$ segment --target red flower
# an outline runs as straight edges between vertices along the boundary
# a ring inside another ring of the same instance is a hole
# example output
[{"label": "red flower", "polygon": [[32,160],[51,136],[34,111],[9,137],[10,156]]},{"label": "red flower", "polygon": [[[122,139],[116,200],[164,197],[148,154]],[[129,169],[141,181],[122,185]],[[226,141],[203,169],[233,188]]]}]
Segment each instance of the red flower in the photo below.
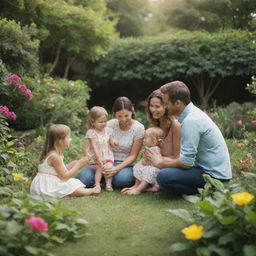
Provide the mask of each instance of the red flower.
[{"label": "red flower", "polygon": [[43,220],[42,218],[34,216],[31,216],[30,218],[26,220],[26,224],[27,222],[33,230],[41,232],[44,232],[48,230],[48,223]]}]

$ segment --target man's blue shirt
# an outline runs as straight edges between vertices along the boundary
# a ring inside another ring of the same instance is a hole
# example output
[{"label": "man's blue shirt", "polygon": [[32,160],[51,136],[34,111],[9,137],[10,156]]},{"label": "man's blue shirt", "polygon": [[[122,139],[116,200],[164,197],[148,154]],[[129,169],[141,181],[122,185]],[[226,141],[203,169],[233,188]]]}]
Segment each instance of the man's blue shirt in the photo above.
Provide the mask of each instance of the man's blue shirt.
[{"label": "man's blue shirt", "polygon": [[231,167],[229,154],[227,146],[221,132],[215,123],[210,119],[208,115],[198,108],[191,103],[189,103],[185,108],[178,119],[181,124],[181,145],[180,160],[184,165],[191,166],[198,166],[204,169],[206,173],[217,179],[231,179],[232,177]]}]

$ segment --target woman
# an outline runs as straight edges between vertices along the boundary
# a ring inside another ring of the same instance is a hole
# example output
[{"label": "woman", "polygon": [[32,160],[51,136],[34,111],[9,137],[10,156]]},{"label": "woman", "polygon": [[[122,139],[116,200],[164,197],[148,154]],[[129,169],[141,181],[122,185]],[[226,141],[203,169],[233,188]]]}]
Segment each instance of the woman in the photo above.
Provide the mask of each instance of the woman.
[{"label": "woman", "polygon": [[165,138],[161,146],[161,156],[167,157],[178,158],[180,151],[180,124],[174,116],[169,115],[167,110],[164,105],[161,91],[159,89],[152,92],[149,96],[147,102],[147,106],[146,110],[147,110],[148,119],[150,126],[154,126],[159,127],[164,130],[165,134]]},{"label": "woman", "polygon": [[[113,149],[114,157],[114,164],[112,167],[103,169],[103,173],[105,177],[113,177],[112,183],[115,188],[122,188],[134,185],[133,168],[133,164],[137,157],[142,145],[145,130],[143,125],[135,119],[135,114],[133,105],[130,100],[126,97],[120,97],[115,100],[112,108],[115,119],[108,121],[108,127],[113,129],[113,133],[112,138],[116,145]],[[93,169],[88,166],[86,166],[77,177],[88,187],[92,186],[94,183],[94,173]]]},{"label": "woman", "polygon": [[[149,123],[151,127],[160,127],[164,132],[164,139],[161,144],[160,148],[162,157],[167,157],[178,158],[180,151],[180,123],[176,120],[174,116],[170,116],[164,105],[163,100],[162,94],[160,90],[154,90],[149,96],[147,101],[147,105],[146,109]],[[121,190],[121,194],[128,194],[130,195],[139,194],[138,187],[135,186],[131,187],[127,187]],[[143,186],[144,191],[148,191],[153,192],[158,190],[155,185],[146,189],[146,186]],[[144,157],[147,158],[147,154],[144,154]],[[146,149],[149,150],[151,149]]]}]

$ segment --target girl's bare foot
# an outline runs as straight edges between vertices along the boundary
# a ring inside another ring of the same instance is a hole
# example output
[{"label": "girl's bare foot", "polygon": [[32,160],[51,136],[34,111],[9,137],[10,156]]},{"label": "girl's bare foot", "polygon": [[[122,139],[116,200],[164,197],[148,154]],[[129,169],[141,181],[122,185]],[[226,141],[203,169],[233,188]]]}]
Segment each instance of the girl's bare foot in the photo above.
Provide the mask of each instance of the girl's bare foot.
[{"label": "girl's bare foot", "polygon": [[106,185],[105,189],[110,192],[113,192],[114,190],[112,186],[112,184],[106,184]]}]

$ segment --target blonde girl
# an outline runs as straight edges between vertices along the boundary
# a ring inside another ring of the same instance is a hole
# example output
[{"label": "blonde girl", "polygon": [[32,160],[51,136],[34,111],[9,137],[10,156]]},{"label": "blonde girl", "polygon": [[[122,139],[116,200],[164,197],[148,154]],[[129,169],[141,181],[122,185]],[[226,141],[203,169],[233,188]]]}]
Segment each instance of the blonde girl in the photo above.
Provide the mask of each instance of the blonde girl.
[{"label": "blonde girl", "polygon": [[[95,106],[90,109],[88,117],[88,130],[86,134],[87,139],[88,143],[86,143],[86,153],[94,159],[91,163],[91,168],[95,170],[95,182],[94,186],[101,190],[100,183],[102,176],[102,171],[103,167],[107,168],[111,168],[114,163],[114,156],[111,147],[117,145],[111,140],[112,133],[112,129],[107,127],[108,115],[107,111],[103,107]],[[106,184],[105,189],[108,191],[113,191],[112,182],[112,177],[105,177]]]},{"label": "blonde girl", "polygon": [[79,160],[74,161],[69,164],[65,166],[63,159],[62,151],[70,146],[71,138],[71,131],[69,127],[65,125],[61,124],[55,124],[51,125],[47,131],[43,152],[40,158],[40,163],[38,167],[38,172],[31,184],[31,189],[30,187],[31,194],[35,194],[39,195],[43,197],[50,197],[61,198],[67,196],[85,196],[97,194],[100,192],[97,188],[90,189],[85,188],[84,184],[77,179],[72,177],[76,175],[77,171],[83,166],[87,164],[89,157],[85,157]]},{"label": "blonde girl", "polygon": [[[133,168],[133,174],[136,179],[135,185],[132,187],[128,188],[124,188],[121,192],[123,194],[127,194],[136,195],[141,193],[145,191],[157,191],[159,188],[158,183],[157,185],[156,177],[160,170],[157,168],[151,165],[150,164],[145,158],[142,158]],[[160,147],[162,143],[165,136],[164,132],[161,128],[157,127],[150,127],[152,128],[148,128],[145,132],[145,136],[143,142],[144,147],[160,153]],[[147,189],[151,186],[150,190]]]}]

